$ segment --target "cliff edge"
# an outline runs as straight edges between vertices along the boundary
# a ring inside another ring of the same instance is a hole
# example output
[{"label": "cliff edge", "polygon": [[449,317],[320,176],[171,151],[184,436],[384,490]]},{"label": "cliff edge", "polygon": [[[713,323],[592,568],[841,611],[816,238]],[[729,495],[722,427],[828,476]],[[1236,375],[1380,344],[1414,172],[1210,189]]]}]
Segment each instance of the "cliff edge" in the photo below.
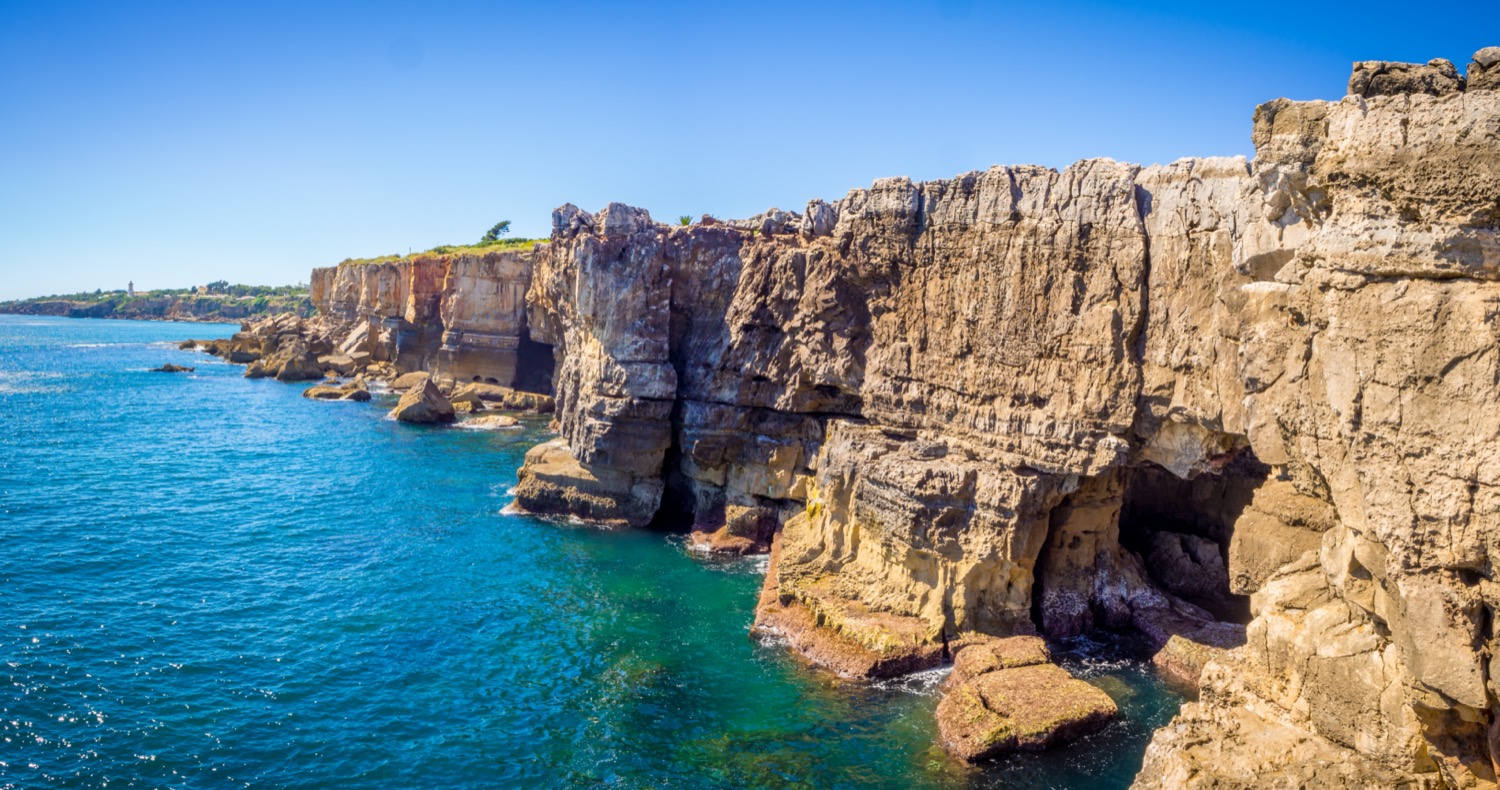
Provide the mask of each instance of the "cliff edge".
[{"label": "cliff edge", "polygon": [[555,210],[550,242],[523,252],[417,258],[316,270],[312,297],[323,315],[309,331],[360,367],[432,371],[439,383],[547,381],[555,391],[558,437],[529,451],[516,493],[520,507],[614,523],[678,527],[708,550],[773,554],[754,628],[781,635],[808,659],[846,676],[871,677],[927,668],[992,639],[1122,628],[1145,635],[1162,670],[1198,687],[1199,698],[1153,738],[1138,787],[1490,786],[1500,757],[1500,682],[1495,675],[1495,557],[1500,548],[1500,48],[1487,48],[1460,74],[1452,63],[1357,63],[1342,101],[1270,101],[1253,112],[1254,160],[1206,157],[1147,167],[1093,159],[1064,168],[998,167],[943,181],[880,180],[837,201],[735,221],[669,227],[632,206]]},{"label": "cliff edge", "polygon": [[529,453],[517,495],[522,507],[634,524],[677,522],[702,537],[777,546],[756,627],[780,632],[812,659],[849,675],[876,675],[927,666],[972,635],[1075,634],[1099,626],[1140,630],[1162,647],[1159,664],[1200,684],[1202,697],[1155,737],[1138,782],[1142,786],[1443,784],[1463,787],[1495,780],[1497,693],[1491,674],[1500,449],[1500,95],[1489,76],[1500,58],[1484,49],[1463,78],[1451,64],[1358,63],[1344,100],[1268,103],[1254,112],[1255,159],[1189,159],[1151,168],[1094,159],[1061,170],[1012,166],[921,184],[897,177],[798,213],[775,211],[744,221],[670,228],[623,204],[592,214],[568,205],[555,212],[552,243],[539,251],[525,303],[532,335],[555,348],[560,438]]}]

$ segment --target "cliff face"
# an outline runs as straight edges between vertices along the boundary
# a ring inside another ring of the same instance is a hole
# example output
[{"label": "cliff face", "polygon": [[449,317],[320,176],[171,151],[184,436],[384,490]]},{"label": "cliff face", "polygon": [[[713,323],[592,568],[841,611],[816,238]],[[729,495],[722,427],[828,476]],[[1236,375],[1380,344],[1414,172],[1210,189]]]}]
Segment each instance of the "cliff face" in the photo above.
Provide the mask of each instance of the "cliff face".
[{"label": "cliff face", "polygon": [[[1500,57],[1481,50],[1466,82],[1450,65],[1358,64],[1348,97],[1338,102],[1272,102],[1255,110],[1256,159],[1195,159],[1146,168],[1093,159],[1060,171],[1012,166],[921,185],[893,178],[798,214],[774,211],[747,221],[670,228],[620,204],[593,215],[568,205],[554,213],[553,243],[538,251],[525,305],[530,336],[556,348],[559,438],[530,452],[517,493],[522,507],[630,523],[681,522],[709,546],[776,546],[757,627],[781,632],[812,659],[849,674],[897,673],[932,662],[971,636],[1133,627],[1160,644],[1159,664],[1200,683],[1202,695],[1152,741],[1140,785],[1437,783],[1464,786],[1494,780],[1499,728],[1492,675],[1493,558],[1500,529],[1500,92],[1488,77]],[[417,304],[393,284],[362,283],[358,304]],[[341,271],[326,288],[333,306],[351,289]]]},{"label": "cliff face", "polygon": [[510,386],[523,379],[546,387],[553,361],[546,347],[527,346],[536,375],[529,375],[519,360],[528,339],[523,297],[531,279],[533,250],[482,253],[428,254],[387,262],[354,262],[312,271],[310,300],[317,306],[326,332],[340,353],[352,355],[368,354],[372,361],[391,363],[397,372],[428,370],[449,384],[479,381]]}]

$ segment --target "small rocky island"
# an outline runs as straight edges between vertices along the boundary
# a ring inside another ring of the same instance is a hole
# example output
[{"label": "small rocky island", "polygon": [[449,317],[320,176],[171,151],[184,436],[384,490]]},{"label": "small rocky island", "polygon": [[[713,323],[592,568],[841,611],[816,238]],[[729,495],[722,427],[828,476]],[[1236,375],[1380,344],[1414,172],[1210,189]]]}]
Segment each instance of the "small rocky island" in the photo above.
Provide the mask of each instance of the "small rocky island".
[{"label": "small rocky island", "polygon": [[1098,159],[1060,170],[1012,165],[925,183],[889,178],[837,200],[740,220],[668,225],[631,206],[556,209],[550,241],[525,249],[427,254],[314,270],[315,319],[268,318],[207,349],[282,382],[349,376],[407,382],[400,412],[429,421],[493,404],[554,411],[557,437],[529,451],[516,493],[521,508],[621,525],[675,525],[708,551],[772,553],[754,630],[779,635],[812,663],[856,680],[956,663],[937,713],[944,746],[965,760],[1042,747],[1095,729],[1116,712],[1108,696],[1054,665],[1043,641],[1103,629],[1133,632],[1153,646],[1156,663],[1199,693],[1151,742],[1137,787],[1476,787],[1495,783],[1500,746],[1496,568],[1500,518],[1500,48],[1485,49],[1460,73],[1453,63],[1358,63],[1341,101],[1271,101],[1253,110],[1254,158],[1195,158],[1146,167]]}]

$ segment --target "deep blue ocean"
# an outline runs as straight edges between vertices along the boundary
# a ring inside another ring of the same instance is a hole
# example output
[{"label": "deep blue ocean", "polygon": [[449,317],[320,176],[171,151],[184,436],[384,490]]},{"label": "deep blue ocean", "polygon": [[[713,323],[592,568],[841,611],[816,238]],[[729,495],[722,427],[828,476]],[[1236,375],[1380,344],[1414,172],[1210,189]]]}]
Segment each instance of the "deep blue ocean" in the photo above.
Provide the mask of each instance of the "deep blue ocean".
[{"label": "deep blue ocean", "polygon": [[[1151,730],[1172,717],[1181,701],[1141,663],[1073,653],[1064,664],[1114,695],[1125,715],[1103,732],[1060,750],[977,769],[960,766],[934,745],[935,673],[873,686],[842,683],[805,667],[778,645],[760,645],[747,636],[764,560],[707,561],[669,535],[552,523],[504,513],[525,449],[546,438],[545,421],[493,432],[403,425],[384,418],[389,395],[366,404],[305,401],[301,386],[241,378],[242,368],[175,347],[180,339],[226,337],[236,326],[0,316],[0,788],[92,787],[299,788],[624,787],[1119,788],[1132,781]],[[147,372],[165,362],[197,366],[192,375]]]}]

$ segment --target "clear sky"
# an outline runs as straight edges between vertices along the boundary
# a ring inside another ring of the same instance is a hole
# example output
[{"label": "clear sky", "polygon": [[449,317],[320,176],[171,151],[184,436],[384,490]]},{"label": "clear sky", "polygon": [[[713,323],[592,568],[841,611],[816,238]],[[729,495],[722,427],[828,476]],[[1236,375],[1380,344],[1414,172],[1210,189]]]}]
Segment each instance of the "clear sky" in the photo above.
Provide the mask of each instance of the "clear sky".
[{"label": "clear sky", "polygon": [[1353,60],[1454,60],[1462,70],[1476,48],[1500,44],[1500,4],[1166,3],[1054,3],[1041,6],[944,0],[859,3],[591,3],[95,2],[0,2],[0,299],[119,287],[179,287],[219,279],[257,284],[305,282],[309,268],[342,260],[476,240],[496,220],[511,219],[516,236],[546,236],[552,208],[569,201],[594,211],[615,200],[645,207],[660,220],[689,215],[746,216],[773,206],[798,210],[813,197],[834,199],[881,176],[940,178],[996,164],[1036,163],[1057,167],[1094,155],[1150,164],[1192,155],[1252,154],[1248,133],[1254,105],[1276,97],[1336,99],[1342,95]]}]

